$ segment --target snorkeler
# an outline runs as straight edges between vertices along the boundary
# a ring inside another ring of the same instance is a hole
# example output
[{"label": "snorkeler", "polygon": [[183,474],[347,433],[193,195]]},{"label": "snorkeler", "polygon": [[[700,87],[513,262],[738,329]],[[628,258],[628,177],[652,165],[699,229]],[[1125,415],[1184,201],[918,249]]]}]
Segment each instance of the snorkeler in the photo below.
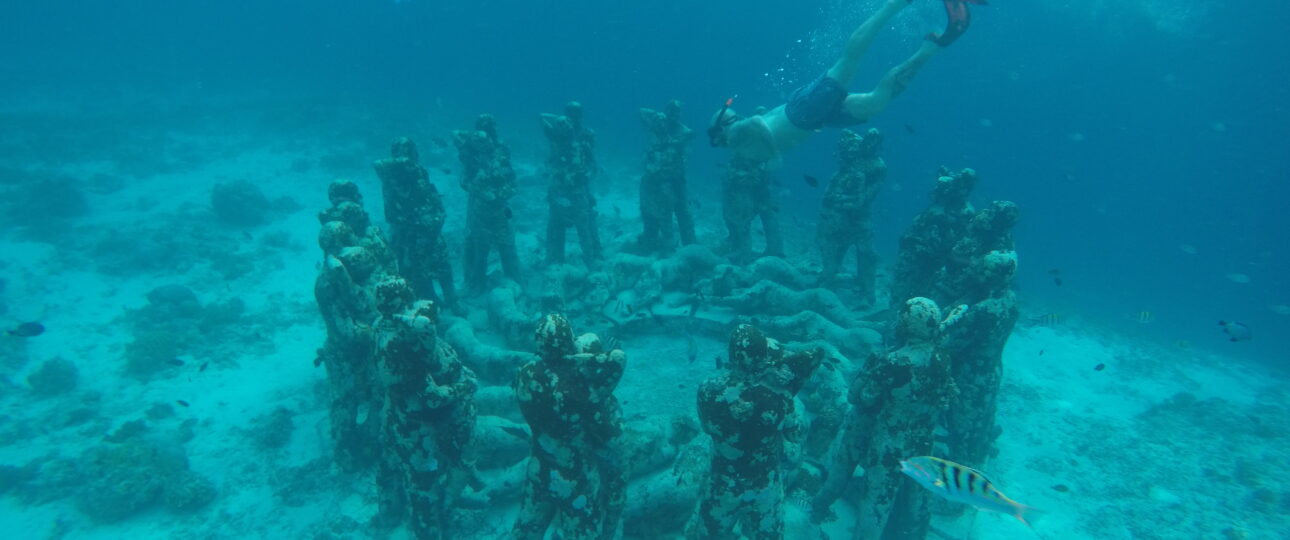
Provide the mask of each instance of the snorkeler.
[{"label": "snorkeler", "polygon": [[926,41],[915,54],[886,73],[872,92],[848,94],[847,87],[854,77],[861,58],[881,28],[913,0],[888,0],[881,8],[852,33],[840,58],[826,73],[793,93],[787,103],[762,114],[742,118],[730,107],[733,102],[730,98],[713,118],[708,134],[712,145],[730,148],[737,157],[760,161],[770,161],[803,141],[812,133],[826,127],[844,127],[862,123],[885,109],[895,97],[903,91],[927,60],[952,43],[965,32],[971,22],[967,3],[985,5],[987,0],[943,0],[948,18],[947,28],[940,34],[930,33]]}]

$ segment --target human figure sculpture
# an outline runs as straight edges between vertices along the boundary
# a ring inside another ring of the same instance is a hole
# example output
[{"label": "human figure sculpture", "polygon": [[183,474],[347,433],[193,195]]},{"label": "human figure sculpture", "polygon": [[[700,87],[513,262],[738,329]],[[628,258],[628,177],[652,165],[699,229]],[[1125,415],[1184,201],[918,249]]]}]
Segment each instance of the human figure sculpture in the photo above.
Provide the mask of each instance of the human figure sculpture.
[{"label": "human figure sculpture", "polygon": [[591,192],[590,182],[598,170],[595,155],[595,133],[583,125],[583,107],[577,102],[571,102],[565,106],[564,115],[545,114],[541,117],[545,134],[551,144],[547,161],[549,218],[547,232],[547,263],[562,264],[565,259],[565,240],[567,228],[575,228],[584,260],[589,267],[597,266],[602,252],[596,222],[595,199]]},{"label": "human figure sculpture", "polygon": [[886,177],[886,165],[878,154],[882,141],[881,133],[871,128],[863,137],[849,130],[844,130],[838,148],[839,170],[831,179],[824,195],[817,233],[817,242],[821,250],[822,260],[821,283],[827,283],[837,274],[848,251],[855,251],[856,267],[854,283],[862,300],[867,303],[873,303],[877,256],[872,240],[871,206]]},{"label": "human figure sculpture", "polygon": [[[390,244],[396,257],[400,274],[407,280],[419,297],[441,302],[446,307],[455,307],[456,295],[446,241],[442,233],[446,216],[441,195],[429,179],[428,172],[419,163],[419,155],[415,144],[409,138],[398,138],[391,145],[391,158],[376,161],[373,166],[381,180],[384,199],[386,220],[390,230]],[[439,292],[434,289],[437,283]]]},{"label": "human figure sculpture", "polygon": [[496,249],[504,274],[511,279],[520,283],[520,266],[515,243],[515,234],[509,200],[515,193],[516,175],[511,165],[510,148],[498,138],[496,120],[490,115],[484,114],[477,118],[473,130],[454,131],[453,138],[462,167],[461,186],[468,194],[467,213],[467,236],[464,248],[463,274],[466,285],[472,292],[481,292],[486,285],[489,254]]},{"label": "human figure sculpture", "polygon": [[[655,251],[672,248],[676,240],[674,236],[678,231],[681,244],[688,245],[696,242],[693,219],[689,206],[686,182],[686,147],[694,137],[693,131],[681,123],[679,101],[672,100],[662,111],[641,108],[640,115],[649,140],[645,161],[645,169],[640,186],[640,206],[643,229],[639,244],[643,249]],[[672,222],[675,215],[675,228]]]},{"label": "human figure sculpture", "polygon": [[436,331],[437,311],[433,302],[415,300],[413,289],[401,278],[389,277],[376,286],[375,299],[381,316],[376,323],[378,357],[385,386],[384,455],[378,476],[382,522],[391,523],[407,520],[414,537],[420,539],[449,539],[457,537],[452,533],[453,511],[464,487],[474,479],[472,442],[476,413],[472,397],[478,387],[474,373],[463,365],[453,349],[438,338]]},{"label": "human figure sculpture", "polygon": [[[943,319],[936,303],[926,298],[912,298],[902,306],[895,328],[896,347],[882,355],[875,355],[853,382],[848,399],[852,406],[842,436],[836,442],[829,468],[828,479],[812,502],[813,517],[818,521],[831,517],[830,506],[842,493],[858,467],[863,467],[861,498],[858,502],[854,539],[882,539],[890,518],[909,528],[925,527],[929,516],[926,495],[919,486],[904,483],[898,462],[910,456],[932,454],[933,435],[938,419],[956,392],[948,358],[941,350],[942,332],[962,317],[962,310],[956,309]],[[897,538],[922,538],[917,535],[901,535]],[[901,489],[913,489],[910,494],[902,494]]]},{"label": "human figure sculpture", "polygon": [[544,317],[536,328],[538,358],[521,367],[513,384],[521,411],[531,430],[532,452],[528,465],[519,516],[512,530],[512,538],[541,539],[552,524],[563,538],[581,540],[611,537],[621,515],[625,484],[621,466],[608,460],[621,433],[621,415],[612,394],[622,374],[627,358],[618,348],[607,351],[595,336],[584,336],[575,341],[569,322],[562,315],[552,314]]},{"label": "human figure sculpture", "polygon": [[781,457],[786,451],[785,423],[794,415],[794,398],[822,358],[818,351],[785,353],[777,342],[767,338],[752,325],[741,325],[730,335],[728,372],[704,381],[698,390],[698,408],[701,428],[713,439],[710,473],[687,531],[688,538],[705,539],[747,538],[774,539],[783,538],[783,508],[784,490]]}]

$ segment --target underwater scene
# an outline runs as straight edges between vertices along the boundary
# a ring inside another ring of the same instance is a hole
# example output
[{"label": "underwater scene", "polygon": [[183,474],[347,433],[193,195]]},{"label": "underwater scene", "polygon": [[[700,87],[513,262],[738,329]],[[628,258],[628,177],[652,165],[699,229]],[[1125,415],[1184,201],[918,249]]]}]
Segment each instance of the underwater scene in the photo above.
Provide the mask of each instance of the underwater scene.
[{"label": "underwater scene", "polygon": [[1290,49],[1281,43],[1290,6],[1271,0],[799,0],[605,2],[490,0],[85,0],[6,3],[0,30],[0,537],[8,539],[698,539],[1195,540],[1290,539]]}]

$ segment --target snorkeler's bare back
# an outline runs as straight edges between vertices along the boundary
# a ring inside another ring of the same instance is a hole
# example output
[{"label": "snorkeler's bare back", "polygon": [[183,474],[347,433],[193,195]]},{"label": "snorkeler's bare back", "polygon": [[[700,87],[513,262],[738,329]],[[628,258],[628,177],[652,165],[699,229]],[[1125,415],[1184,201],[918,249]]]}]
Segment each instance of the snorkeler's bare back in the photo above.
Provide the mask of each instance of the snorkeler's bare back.
[{"label": "snorkeler's bare back", "polygon": [[765,113],[740,120],[729,128],[728,143],[730,149],[740,157],[761,161],[770,161],[776,159],[783,153],[807,139],[813,132],[799,128],[790,121],[785,112],[786,107],[782,105]]}]

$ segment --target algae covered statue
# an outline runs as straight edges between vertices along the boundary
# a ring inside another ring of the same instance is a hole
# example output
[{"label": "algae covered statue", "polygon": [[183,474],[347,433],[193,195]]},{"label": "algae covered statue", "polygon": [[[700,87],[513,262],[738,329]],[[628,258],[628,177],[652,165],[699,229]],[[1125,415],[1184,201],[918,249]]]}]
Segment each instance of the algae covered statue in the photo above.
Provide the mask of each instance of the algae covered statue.
[{"label": "algae covered statue", "polygon": [[750,158],[736,154],[732,156],[722,177],[722,216],[727,229],[726,252],[735,264],[747,264],[755,258],[752,248],[752,222],[760,219],[765,240],[764,256],[784,256],[783,242],[778,219],[778,206],[774,201],[771,189],[773,178],[769,161]]},{"label": "algae covered statue", "polygon": [[515,243],[515,233],[508,204],[516,189],[516,175],[512,167],[509,147],[498,138],[496,121],[492,115],[484,114],[477,118],[473,130],[454,131],[453,137],[462,167],[461,187],[468,193],[467,222],[468,231],[464,251],[463,273],[466,285],[472,292],[481,292],[486,285],[489,253],[496,249],[503,271],[508,278],[520,283],[520,266]]},{"label": "algae covered statue", "polygon": [[955,393],[949,358],[941,352],[943,331],[963,316],[963,307],[955,308],[944,320],[936,303],[926,298],[912,298],[902,307],[896,323],[895,336],[899,346],[870,360],[852,385],[848,399],[852,405],[842,437],[836,441],[826,481],[813,502],[813,516],[817,521],[831,518],[830,506],[842,494],[858,467],[863,468],[864,476],[853,481],[862,482],[854,538],[861,539],[894,538],[923,538],[929,518],[927,493],[918,487],[904,482],[899,463],[907,457],[932,454],[933,434],[938,420]]},{"label": "algae covered statue", "polygon": [[[414,289],[418,297],[434,300],[442,299],[446,307],[455,307],[456,300],[452,269],[442,232],[446,214],[441,195],[430,181],[426,169],[419,164],[419,156],[416,145],[409,138],[398,138],[391,145],[391,158],[375,161],[374,167],[382,183],[386,218],[390,231],[390,244],[396,255],[399,271]],[[436,282],[443,296],[435,292]]]},{"label": "algae covered statue", "polygon": [[613,538],[622,513],[625,484],[623,467],[613,459],[621,437],[621,415],[613,391],[622,375],[626,360],[625,354],[619,349],[606,350],[595,335],[585,335],[575,340],[570,324],[562,315],[545,315],[535,331],[539,358],[521,367],[513,384],[521,411],[531,430],[531,452],[519,515],[511,537],[522,539],[542,539],[553,524],[561,538],[573,540]]},{"label": "algae covered statue", "polygon": [[862,302],[873,304],[875,277],[878,257],[872,243],[871,206],[886,177],[886,165],[878,153],[883,139],[877,129],[870,129],[863,137],[849,130],[844,130],[837,150],[840,168],[830,181],[824,196],[817,233],[817,241],[821,250],[822,260],[821,282],[827,282],[836,276],[848,251],[854,249],[856,261],[855,284]]},{"label": "algae covered statue", "polygon": [[695,514],[687,528],[687,537],[695,539],[723,539],[727,538],[780,539],[784,534],[783,511],[784,488],[781,458],[786,450],[785,424],[795,413],[794,398],[821,360],[820,351],[785,353],[775,341],[767,338],[752,325],[740,325],[731,335],[729,345],[729,372],[703,381],[698,393],[698,409],[701,427],[713,440],[710,472]]},{"label": "algae covered statue", "polygon": [[319,244],[325,257],[315,283],[315,297],[327,330],[327,338],[316,359],[316,365],[326,366],[330,400],[330,420],[335,459],[343,470],[351,472],[367,469],[376,464],[379,446],[378,441],[380,424],[373,415],[359,412],[380,410],[383,394],[379,385],[375,357],[375,338],[370,325],[378,316],[374,295],[376,285],[395,273],[394,258],[378,228],[371,225],[370,217],[363,208],[361,195],[355,183],[339,179],[329,186],[328,195],[331,205],[318,215],[321,226]]},{"label": "algae covered statue", "polygon": [[[674,236],[678,232],[681,245],[695,244],[696,240],[693,218],[689,208],[686,181],[686,147],[693,138],[693,131],[681,123],[681,107],[679,101],[673,100],[661,111],[644,108],[639,112],[649,140],[639,194],[643,232],[638,243],[643,250],[654,251],[673,248],[676,240]],[[672,222],[675,215],[675,228]]]},{"label": "algae covered statue", "polygon": [[598,170],[595,155],[595,133],[584,125],[582,104],[570,101],[565,107],[563,115],[544,114],[540,117],[551,148],[547,159],[549,217],[547,233],[547,264],[562,264],[565,259],[565,239],[567,229],[573,227],[577,233],[584,260],[588,267],[595,267],[600,259],[601,249],[596,222],[595,199],[591,192],[590,182]]},{"label": "algae covered statue", "polygon": [[448,539],[457,537],[452,532],[453,512],[465,488],[475,480],[472,443],[476,412],[473,399],[477,386],[475,374],[462,364],[455,351],[446,343],[438,339],[435,327],[437,316],[436,306],[430,301],[416,301],[411,287],[402,278],[390,277],[378,284],[375,295],[380,316],[375,325],[378,356],[385,386],[384,455],[378,474],[380,498],[380,523],[393,525],[406,520],[414,537],[421,539]]}]

